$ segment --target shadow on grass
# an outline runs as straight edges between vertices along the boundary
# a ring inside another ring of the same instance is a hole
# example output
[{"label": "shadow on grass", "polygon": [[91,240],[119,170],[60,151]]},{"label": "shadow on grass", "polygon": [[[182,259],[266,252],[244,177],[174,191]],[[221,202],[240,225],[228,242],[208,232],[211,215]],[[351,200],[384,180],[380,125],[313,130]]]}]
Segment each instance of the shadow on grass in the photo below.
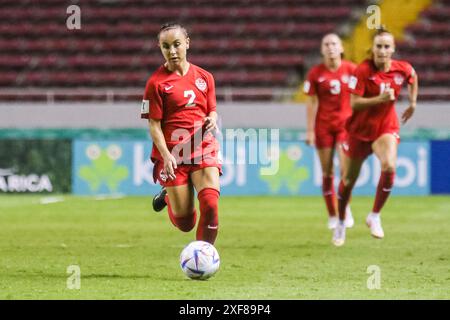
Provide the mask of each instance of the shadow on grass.
[{"label": "shadow on grass", "polygon": [[[81,274],[81,280],[92,279],[119,279],[117,280],[124,279],[143,279],[165,281],[177,281],[184,280],[183,278],[167,277],[163,277],[155,275],[145,275],[139,274],[141,275],[131,274],[100,274],[102,273],[97,274]],[[39,273],[31,273],[27,274],[23,273],[21,274],[11,274],[3,275],[4,278],[20,278],[24,279],[31,278],[41,278],[42,280],[50,278],[62,279],[66,279],[71,275],[65,274],[61,274]]]}]

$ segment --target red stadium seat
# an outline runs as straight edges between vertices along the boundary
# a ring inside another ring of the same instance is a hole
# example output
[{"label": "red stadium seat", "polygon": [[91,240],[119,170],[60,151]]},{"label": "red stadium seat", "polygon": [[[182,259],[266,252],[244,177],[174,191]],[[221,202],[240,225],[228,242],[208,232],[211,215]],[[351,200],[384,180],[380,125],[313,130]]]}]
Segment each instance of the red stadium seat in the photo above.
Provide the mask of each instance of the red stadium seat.
[{"label": "red stadium seat", "polygon": [[8,88],[24,87],[51,88],[137,88],[142,90],[149,75],[164,62],[157,44],[156,35],[163,22],[174,20],[184,22],[191,36],[190,60],[214,73],[217,87],[261,88],[261,97],[270,97],[262,88],[291,86],[292,75],[301,78],[303,74],[295,74],[304,69],[305,57],[319,53],[321,35],[336,30],[342,23],[351,20],[352,8],[364,8],[365,0],[243,0],[191,0],[188,4],[183,0],[150,1],[128,0],[106,2],[100,1],[87,1],[82,3],[82,22],[80,30],[68,30],[65,26],[67,0],[3,0],[0,24],[0,56],[1,86]]}]

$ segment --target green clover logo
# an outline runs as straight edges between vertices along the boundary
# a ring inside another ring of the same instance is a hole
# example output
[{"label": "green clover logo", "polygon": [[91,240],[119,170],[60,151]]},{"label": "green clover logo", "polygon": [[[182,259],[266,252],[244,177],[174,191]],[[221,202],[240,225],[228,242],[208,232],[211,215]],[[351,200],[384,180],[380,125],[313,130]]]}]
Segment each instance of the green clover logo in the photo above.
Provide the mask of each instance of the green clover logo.
[{"label": "green clover logo", "polygon": [[270,189],[271,193],[277,193],[285,184],[291,194],[295,194],[299,192],[301,184],[309,178],[309,169],[305,166],[298,167],[297,163],[302,157],[302,149],[298,146],[292,145],[287,150],[281,151],[278,160],[279,161],[278,172],[274,175],[262,175],[260,171],[260,178],[268,184]]},{"label": "green clover logo", "polygon": [[97,192],[103,183],[106,185],[110,192],[117,192],[120,183],[128,177],[129,173],[127,166],[116,165],[116,161],[122,157],[122,150],[119,146],[114,144],[109,146],[104,150],[94,143],[86,148],[86,156],[92,161],[90,165],[85,165],[80,168],[78,173],[81,179],[85,180],[88,184],[92,192]]}]

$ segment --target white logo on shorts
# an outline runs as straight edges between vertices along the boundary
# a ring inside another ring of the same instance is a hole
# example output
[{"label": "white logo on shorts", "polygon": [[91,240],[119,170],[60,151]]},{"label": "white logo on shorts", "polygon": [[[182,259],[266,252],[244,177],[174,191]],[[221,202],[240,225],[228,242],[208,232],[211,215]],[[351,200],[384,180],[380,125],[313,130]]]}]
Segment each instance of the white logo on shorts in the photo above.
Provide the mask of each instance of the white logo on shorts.
[{"label": "white logo on shorts", "polygon": [[346,151],[350,150],[349,149],[349,145],[347,143],[343,143],[341,144],[343,149]]},{"label": "white logo on shorts", "polygon": [[168,177],[167,176],[162,169],[160,172],[160,179],[165,182],[166,181]]},{"label": "white logo on shorts", "polygon": [[203,91],[207,88],[207,84],[206,83],[202,78],[198,78],[195,80],[195,84],[199,90]]}]

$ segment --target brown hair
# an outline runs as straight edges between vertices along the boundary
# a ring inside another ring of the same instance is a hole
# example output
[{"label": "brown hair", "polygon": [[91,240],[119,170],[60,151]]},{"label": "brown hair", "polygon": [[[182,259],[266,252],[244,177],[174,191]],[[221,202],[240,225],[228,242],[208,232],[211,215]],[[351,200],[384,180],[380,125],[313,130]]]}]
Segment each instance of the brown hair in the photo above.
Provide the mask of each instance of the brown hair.
[{"label": "brown hair", "polygon": [[168,22],[161,25],[161,26],[157,36],[158,42],[160,38],[160,34],[165,31],[172,29],[176,29],[179,28],[184,34],[187,39],[189,37],[188,34],[188,33],[185,27],[179,23],[173,22]]},{"label": "brown hair", "polygon": [[375,33],[373,35],[372,41],[373,40],[378,36],[385,34],[389,34],[393,37],[394,37],[392,33],[384,26],[386,25],[381,25],[380,28],[376,29]]}]

